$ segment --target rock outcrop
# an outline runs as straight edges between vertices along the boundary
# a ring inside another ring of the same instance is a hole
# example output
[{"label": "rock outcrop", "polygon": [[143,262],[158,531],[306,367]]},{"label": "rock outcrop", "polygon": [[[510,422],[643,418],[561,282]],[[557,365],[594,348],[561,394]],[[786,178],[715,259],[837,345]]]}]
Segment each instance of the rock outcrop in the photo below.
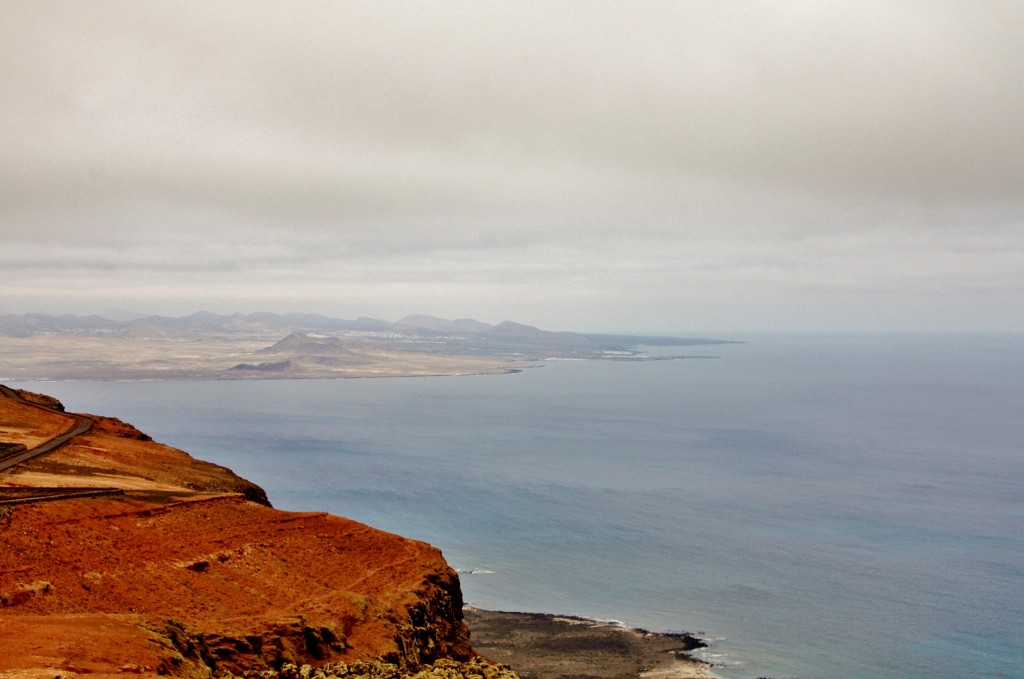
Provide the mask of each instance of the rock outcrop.
[{"label": "rock outcrop", "polygon": [[[467,661],[472,657],[458,577],[435,547],[324,513],[279,511],[270,507],[263,490],[228,471],[154,442],[130,425],[111,418],[96,418],[93,429],[62,448],[0,475],[0,499],[6,486],[12,495],[34,486],[59,494],[60,487],[117,488],[122,494],[3,506],[0,519],[0,676],[15,678],[90,675],[97,678],[129,673],[204,678],[230,673],[275,672],[285,667],[376,660],[411,669],[441,659]],[[0,415],[9,443],[22,445],[45,427],[59,431],[55,416],[0,397]]]}]

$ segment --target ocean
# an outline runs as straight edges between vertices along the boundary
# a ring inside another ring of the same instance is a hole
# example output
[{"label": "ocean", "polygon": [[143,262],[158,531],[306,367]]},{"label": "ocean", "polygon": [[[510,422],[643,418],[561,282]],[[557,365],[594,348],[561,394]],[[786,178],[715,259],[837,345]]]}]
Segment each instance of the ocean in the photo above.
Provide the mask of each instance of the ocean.
[{"label": "ocean", "polygon": [[656,630],[697,632],[711,644],[697,655],[715,663],[714,673],[728,679],[765,676],[837,679],[856,677],[1024,677],[1024,335],[751,335],[742,344],[656,349],[708,357],[652,362],[552,361],[518,374],[467,377],[183,382],[23,382],[14,386],[53,394],[71,410],[118,416],[160,440],[230,468],[265,487],[275,507],[291,510],[326,510],[437,545],[461,575],[466,601],[483,608],[575,614]]}]

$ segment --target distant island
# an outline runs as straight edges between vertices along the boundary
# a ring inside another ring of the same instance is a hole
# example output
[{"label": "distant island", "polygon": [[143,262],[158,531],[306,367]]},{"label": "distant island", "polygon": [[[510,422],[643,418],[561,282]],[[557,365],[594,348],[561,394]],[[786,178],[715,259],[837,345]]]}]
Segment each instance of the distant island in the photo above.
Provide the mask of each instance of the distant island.
[{"label": "distant island", "polygon": [[507,320],[495,326],[471,319],[448,320],[424,315],[412,315],[395,322],[369,318],[347,320],[314,314],[239,313],[227,315],[200,312],[182,317],[146,316],[118,313],[107,316],[12,314],[0,316],[0,380],[136,379],[234,379],[341,378],[514,373],[546,359],[622,360],[640,361],[714,357],[706,354],[648,355],[643,347],[708,346],[731,343],[727,340],[685,337],[595,334],[549,331]]}]

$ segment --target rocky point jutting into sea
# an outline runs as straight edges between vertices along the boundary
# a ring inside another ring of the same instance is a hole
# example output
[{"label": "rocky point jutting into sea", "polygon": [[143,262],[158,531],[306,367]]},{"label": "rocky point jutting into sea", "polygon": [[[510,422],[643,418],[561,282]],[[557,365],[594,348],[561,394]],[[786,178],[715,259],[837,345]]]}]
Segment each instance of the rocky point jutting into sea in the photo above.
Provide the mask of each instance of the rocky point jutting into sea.
[{"label": "rocky point jutting into sea", "polygon": [[[156,442],[132,426],[114,418],[67,413],[56,399],[0,386],[0,648],[0,678],[16,679],[135,674],[201,678],[259,672],[286,677],[322,674],[392,677],[421,671],[436,676],[515,677],[510,670],[482,660],[471,648],[458,576],[435,547],[322,512],[287,512],[272,508],[263,490],[228,470]],[[546,655],[527,676],[559,676],[569,669],[582,676],[632,676],[657,667],[661,676],[703,676],[704,667],[683,655],[698,641],[684,635],[667,637],[549,617],[511,617],[477,611],[488,656],[519,659],[542,637]],[[596,645],[624,649],[615,662],[599,655],[605,673],[558,654]]]}]

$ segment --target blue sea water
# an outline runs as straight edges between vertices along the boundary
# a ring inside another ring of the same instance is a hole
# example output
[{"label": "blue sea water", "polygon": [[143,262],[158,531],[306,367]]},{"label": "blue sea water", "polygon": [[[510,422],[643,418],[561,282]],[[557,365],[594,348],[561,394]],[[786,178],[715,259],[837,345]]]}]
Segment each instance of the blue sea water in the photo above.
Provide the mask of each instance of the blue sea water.
[{"label": "blue sea water", "polygon": [[467,601],[484,608],[572,613],[654,629],[699,632],[712,643],[704,653],[722,678],[745,679],[761,676],[837,679],[858,676],[1024,678],[1024,335],[758,335],[738,344],[667,350],[716,357],[639,363],[554,361],[519,374],[477,377],[283,381],[23,383],[18,386],[57,395],[71,410],[116,415],[164,441],[231,468],[266,488],[276,507],[294,510],[324,509],[439,546],[461,575]]}]

